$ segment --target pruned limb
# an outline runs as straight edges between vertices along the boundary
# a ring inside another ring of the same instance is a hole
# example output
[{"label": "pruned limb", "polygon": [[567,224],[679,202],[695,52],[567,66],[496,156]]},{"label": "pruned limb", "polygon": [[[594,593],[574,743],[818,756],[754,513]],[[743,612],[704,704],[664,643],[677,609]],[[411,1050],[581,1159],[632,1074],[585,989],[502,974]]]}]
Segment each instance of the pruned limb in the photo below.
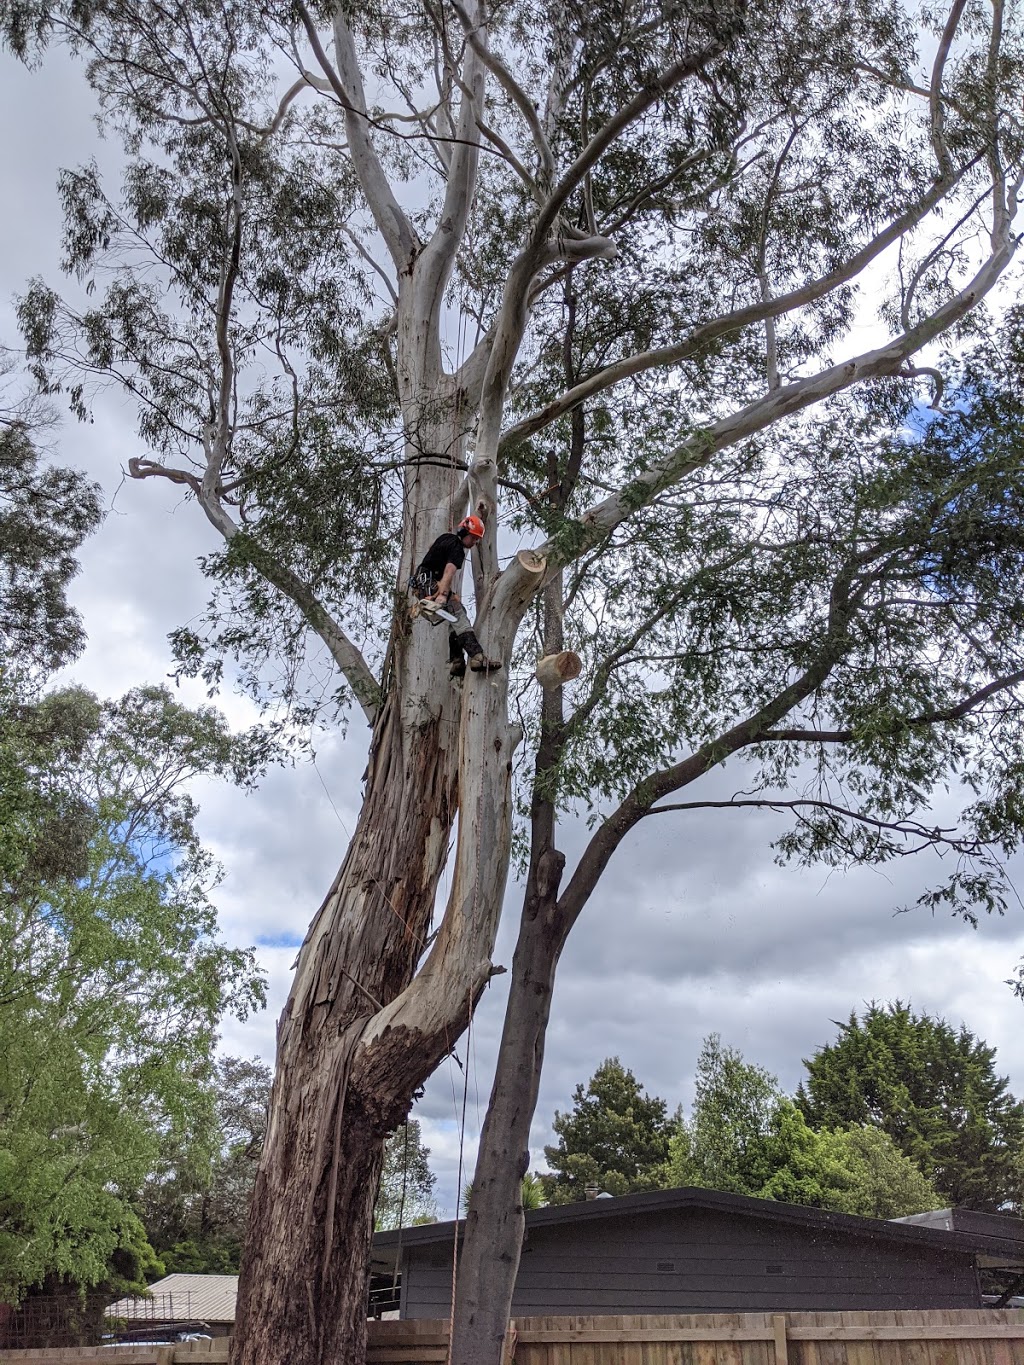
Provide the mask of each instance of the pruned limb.
[{"label": "pruned limb", "polygon": [[173,483],[188,486],[198,496],[201,490],[200,480],[189,471],[166,467],[145,457],[131,457],[128,462],[129,474],[132,479],[140,480],[151,477],[162,477]]},{"label": "pruned limb", "polygon": [[543,656],[538,660],[535,673],[538,682],[545,689],[557,688],[578,677],[582,669],[582,661],[576,653],[566,650],[553,654]]}]

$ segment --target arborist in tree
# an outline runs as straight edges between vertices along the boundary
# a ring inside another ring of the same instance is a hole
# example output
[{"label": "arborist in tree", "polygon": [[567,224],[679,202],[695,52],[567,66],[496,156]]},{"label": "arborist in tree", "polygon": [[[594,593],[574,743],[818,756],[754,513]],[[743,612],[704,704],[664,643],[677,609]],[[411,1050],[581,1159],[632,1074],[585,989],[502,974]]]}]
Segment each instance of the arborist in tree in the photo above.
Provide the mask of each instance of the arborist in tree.
[{"label": "arborist in tree", "polygon": [[410,580],[410,588],[426,606],[439,610],[449,622],[449,638],[450,676],[454,679],[465,677],[466,667],[465,655],[469,655],[469,667],[475,672],[488,672],[501,668],[501,662],[487,657],[475,635],[460,597],[451,589],[455,576],[464,564],[466,552],[482,541],[485,531],[483,520],[470,514],[459,524],[454,533],[445,533],[438,537],[424,556],[415,574]]}]

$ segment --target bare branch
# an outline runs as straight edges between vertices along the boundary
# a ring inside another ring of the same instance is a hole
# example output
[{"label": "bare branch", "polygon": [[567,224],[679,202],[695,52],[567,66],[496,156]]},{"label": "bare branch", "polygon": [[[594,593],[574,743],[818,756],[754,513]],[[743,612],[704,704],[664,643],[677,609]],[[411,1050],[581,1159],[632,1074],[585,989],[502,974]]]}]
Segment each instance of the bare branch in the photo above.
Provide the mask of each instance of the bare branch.
[{"label": "bare branch", "polygon": [[[968,696],[952,707],[904,718],[883,733],[894,736],[905,729],[920,728],[961,719],[975,710],[991,697],[1020,685],[1024,680],[1024,669],[996,680]],[[818,743],[851,743],[863,737],[854,729],[832,730],[813,730],[793,728],[789,729],[766,731],[760,738],[764,741],[788,741]]]},{"label": "bare branch", "polygon": [[396,265],[400,270],[406,266],[417,246],[416,235],[393,193],[370,137],[370,124],[354,41],[340,6],[335,8],[334,29],[337,69],[328,59],[304,0],[296,0],[296,8],[314,54],[345,114],[345,125],[354,167],[375,222],[385,241]]},{"label": "bare branch", "polygon": [[954,827],[929,826],[915,820],[903,819],[887,820],[822,799],[809,798],[795,799],[745,799],[736,798],[725,801],[703,801],[670,803],[650,808],[647,815],[702,809],[762,809],[780,812],[787,810],[797,811],[807,809],[826,812],[882,832],[920,839],[920,844],[902,851],[908,854],[917,852],[926,847],[945,846],[961,853],[979,853],[986,845],[985,841],[975,837],[959,834]]},{"label": "bare branch", "polygon": [[858,275],[874,260],[904,235],[941,201],[953,186],[953,182],[937,181],[924,196],[839,267],[785,294],[732,311],[697,328],[683,341],[630,356],[601,370],[509,429],[501,439],[502,449],[534,434],[592,396],[632,376],[682,361],[720,337],[812,303]]}]

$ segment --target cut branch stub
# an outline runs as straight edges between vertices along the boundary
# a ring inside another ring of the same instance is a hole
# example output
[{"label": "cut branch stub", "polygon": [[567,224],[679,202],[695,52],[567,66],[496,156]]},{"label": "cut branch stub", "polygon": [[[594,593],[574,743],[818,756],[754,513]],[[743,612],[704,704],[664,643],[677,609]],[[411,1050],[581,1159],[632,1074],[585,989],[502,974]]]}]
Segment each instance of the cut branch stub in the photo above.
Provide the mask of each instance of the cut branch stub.
[{"label": "cut branch stub", "polygon": [[528,572],[533,573],[543,573],[546,567],[547,561],[546,557],[532,549],[525,549],[517,552],[516,559],[520,566]]},{"label": "cut branch stub", "polygon": [[582,662],[579,656],[571,651],[563,651],[555,654],[544,656],[538,660],[536,671],[537,681],[546,689],[556,688],[578,677],[582,669]]}]

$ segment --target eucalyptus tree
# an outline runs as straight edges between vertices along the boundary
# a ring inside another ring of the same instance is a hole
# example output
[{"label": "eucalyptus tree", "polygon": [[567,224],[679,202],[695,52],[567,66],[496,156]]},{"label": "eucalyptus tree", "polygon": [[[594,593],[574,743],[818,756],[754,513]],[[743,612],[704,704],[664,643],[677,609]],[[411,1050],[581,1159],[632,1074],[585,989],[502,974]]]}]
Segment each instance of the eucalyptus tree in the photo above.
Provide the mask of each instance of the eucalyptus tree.
[{"label": "eucalyptus tree", "polygon": [[[566,936],[621,841],[647,815],[687,805],[665,799],[733,755],[751,754],[767,798],[789,793],[795,854],[884,859],[917,839],[964,859],[947,893],[971,904],[993,894],[989,843],[1016,839],[1013,804],[980,795],[966,831],[938,831],[919,813],[939,770],[973,760],[972,734],[998,730],[976,779],[1004,795],[1015,760],[1019,565],[1012,451],[981,446],[977,477],[940,436],[911,444],[899,431],[919,392],[921,350],[992,326],[986,302],[1011,266],[1021,169],[1019,20],[998,1],[959,0],[925,11],[890,0],[540,4],[442,0],[395,4],[13,0],[4,10],[7,39],[25,57],[59,37],[84,56],[107,123],[122,134],[128,161],[120,193],[107,191],[93,166],[64,173],[67,264],[89,291],[78,302],[37,283],[20,310],[40,382],[86,412],[92,382],[114,378],[137,399],[145,450],[129,472],[178,484],[224,541],[205,563],[215,589],[206,626],[177,632],[179,665],[217,682],[229,667],[255,692],[311,715],[307,667],[329,703],[361,713],[370,727],[363,807],[337,876],[311,922],[279,1029],[276,1079],[243,1266],[233,1360],[359,1361],[365,1341],[365,1276],[383,1139],[464,1027],[487,980],[512,845],[514,755],[531,776],[526,894],[504,1050],[468,1220],[453,1359],[497,1359],[519,1252],[519,1185],[554,969]],[[452,687],[439,634],[411,621],[403,585],[426,545],[470,508],[491,527],[473,558],[477,634],[505,663],[548,655],[542,704],[507,671]],[[563,890],[556,815],[580,797],[603,815]],[[574,650],[587,671],[571,712],[557,683]],[[432,919],[457,814],[447,902]],[[979,379],[962,421],[977,420],[987,392]],[[807,754],[820,784],[793,796]]]},{"label": "eucalyptus tree", "polygon": [[0,346],[0,644],[8,670],[13,662],[22,673],[50,672],[79,653],[85,640],[79,615],[66,598],[67,587],[79,569],[76,552],[102,519],[98,488],[74,469],[45,464],[37,442],[50,416],[31,395],[18,394],[13,360]]}]

